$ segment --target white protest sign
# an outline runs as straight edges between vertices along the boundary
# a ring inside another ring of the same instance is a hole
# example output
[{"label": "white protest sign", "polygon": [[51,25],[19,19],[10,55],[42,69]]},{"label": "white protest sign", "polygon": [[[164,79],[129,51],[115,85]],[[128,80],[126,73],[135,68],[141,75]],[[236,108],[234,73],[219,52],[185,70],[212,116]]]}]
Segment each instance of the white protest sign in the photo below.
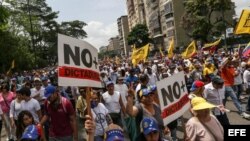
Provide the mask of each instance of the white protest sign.
[{"label": "white protest sign", "polygon": [[59,86],[76,86],[97,87],[102,87],[99,72],[99,68],[97,63],[98,59],[97,49],[88,43],[84,41],[67,36],[59,34],[58,35],[58,66],[59,64],[58,71],[58,80]]},{"label": "white protest sign", "polygon": [[184,73],[185,72],[181,72],[177,74],[175,74],[172,76],[157,82],[157,87],[158,95],[160,103],[161,111],[162,112],[161,115],[163,119],[164,123],[164,125],[166,125],[171,122],[183,115],[190,107],[190,101],[189,103],[188,93],[185,82]]}]

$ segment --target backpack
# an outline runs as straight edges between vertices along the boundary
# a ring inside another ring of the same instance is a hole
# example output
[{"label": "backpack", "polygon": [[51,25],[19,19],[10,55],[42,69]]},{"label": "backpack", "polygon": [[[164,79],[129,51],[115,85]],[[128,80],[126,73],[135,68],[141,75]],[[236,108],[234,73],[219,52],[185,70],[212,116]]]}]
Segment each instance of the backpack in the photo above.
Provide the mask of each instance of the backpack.
[{"label": "backpack", "polygon": [[[67,99],[65,97],[61,97],[61,102],[63,109],[63,110],[67,115],[67,110],[65,106],[66,106]],[[45,105],[46,108],[46,112],[48,109],[49,105],[47,101],[45,103],[46,107]]]}]

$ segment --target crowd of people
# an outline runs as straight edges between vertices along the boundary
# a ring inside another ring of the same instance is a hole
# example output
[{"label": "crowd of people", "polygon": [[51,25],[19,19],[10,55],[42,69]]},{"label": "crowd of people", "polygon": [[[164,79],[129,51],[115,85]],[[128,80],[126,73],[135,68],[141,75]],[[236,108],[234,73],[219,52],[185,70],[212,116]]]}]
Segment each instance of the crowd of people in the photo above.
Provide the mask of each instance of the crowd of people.
[{"label": "crowd of people", "polygon": [[187,122],[182,122],[184,130],[184,139],[187,141],[223,141],[224,132],[222,127],[231,124],[227,115],[228,110],[226,103],[229,96],[231,98],[241,117],[246,119],[250,119],[250,115],[246,113],[250,111],[250,100],[248,97],[247,107],[242,107],[241,100],[247,98],[242,95],[244,93],[249,94],[250,76],[250,63],[247,58],[243,58],[237,54],[229,54],[220,51],[215,54],[205,54],[186,59],[178,55],[171,59],[166,57],[154,58],[149,61],[144,62],[142,61],[135,65],[132,65],[130,60],[126,58],[122,59],[118,62],[111,59],[106,59],[99,61],[100,77],[103,88],[92,88],[89,93],[90,97],[89,112],[87,107],[88,103],[86,97],[88,91],[86,87],[62,86],[57,86],[57,68],[35,70],[30,72],[26,71],[7,76],[2,74],[0,78],[1,83],[0,96],[0,111],[1,119],[0,126],[4,125],[9,140],[77,141],[79,132],[77,124],[81,124],[86,131],[87,135],[86,139],[92,141],[112,141],[116,140],[118,141],[128,139],[132,141],[138,140],[145,141],[178,141],[176,133],[178,124],[181,119],[180,117],[165,126],[162,118],[157,89],[157,82],[183,71],[185,75],[186,85],[189,95],[191,105],[190,112],[192,116]]}]

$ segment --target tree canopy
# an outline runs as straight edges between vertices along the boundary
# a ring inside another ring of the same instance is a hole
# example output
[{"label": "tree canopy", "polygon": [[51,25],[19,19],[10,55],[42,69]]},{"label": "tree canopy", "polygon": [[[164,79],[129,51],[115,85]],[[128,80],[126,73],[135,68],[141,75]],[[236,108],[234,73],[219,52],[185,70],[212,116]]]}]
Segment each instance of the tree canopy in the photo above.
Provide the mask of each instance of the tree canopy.
[{"label": "tree canopy", "polygon": [[182,25],[190,37],[201,40],[206,42],[211,39],[215,36],[221,36],[221,34],[225,31],[227,27],[232,27],[232,19],[234,6],[231,0],[185,0],[184,2],[185,12],[183,16],[182,23]]},{"label": "tree canopy", "polygon": [[87,37],[87,33],[82,28],[87,25],[85,22],[77,20],[71,21],[64,21],[60,23],[56,21],[59,11],[53,11],[52,8],[47,5],[46,0],[6,0],[4,6],[2,3],[0,6],[0,48],[1,49],[0,56],[0,72],[5,73],[10,67],[12,60],[15,60],[16,65],[15,69],[25,70],[23,69],[33,69],[37,67],[43,67],[57,63],[57,34],[59,33],[74,37],[80,39]]},{"label": "tree canopy", "polygon": [[136,26],[132,28],[131,32],[129,34],[127,39],[128,41],[128,45],[135,45],[136,48],[139,48],[149,43],[150,41],[151,43],[151,39],[149,37],[149,31],[146,25],[142,24],[137,24]]}]

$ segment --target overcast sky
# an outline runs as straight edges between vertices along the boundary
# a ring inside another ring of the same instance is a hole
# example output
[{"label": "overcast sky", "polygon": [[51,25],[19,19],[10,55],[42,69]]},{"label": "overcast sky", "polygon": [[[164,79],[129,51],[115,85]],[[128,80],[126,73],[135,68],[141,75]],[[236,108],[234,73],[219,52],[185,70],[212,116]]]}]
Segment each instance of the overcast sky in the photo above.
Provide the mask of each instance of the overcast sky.
[{"label": "overcast sky", "polygon": [[[108,39],[117,35],[118,35],[117,24],[117,18],[123,15],[127,15],[126,8],[126,0],[47,0],[48,5],[52,7],[53,11],[60,11],[58,21],[81,20],[88,24],[84,29],[88,33],[88,38],[84,39],[87,41],[97,48],[98,48],[104,45],[108,45]],[[250,0],[232,0],[236,5],[236,12],[237,16],[240,16],[241,10],[245,8],[250,9]]]}]

